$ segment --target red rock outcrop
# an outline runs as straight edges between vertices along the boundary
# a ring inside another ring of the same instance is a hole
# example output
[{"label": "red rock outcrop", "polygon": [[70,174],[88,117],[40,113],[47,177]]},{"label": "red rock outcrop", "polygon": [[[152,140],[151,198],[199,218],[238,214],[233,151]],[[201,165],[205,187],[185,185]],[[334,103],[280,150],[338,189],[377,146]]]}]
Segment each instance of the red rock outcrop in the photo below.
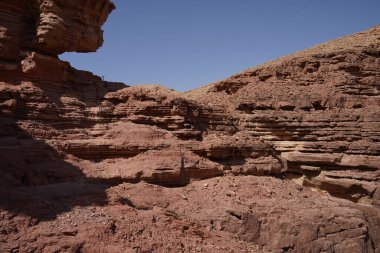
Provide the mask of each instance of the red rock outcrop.
[{"label": "red rock outcrop", "polygon": [[93,0],[66,1],[60,0],[16,0],[5,0],[0,2],[0,67],[7,69],[14,69],[18,67],[18,61],[23,58],[25,51],[34,51],[50,55],[57,55],[68,51],[87,52],[95,51],[103,44],[103,34],[101,27],[107,19],[108,15],[114,8],[113,3],[108,0],[103,0],[99,1]]},{"label": "red rock outcrop", "polygon": [[211,104],[224,109],[235,118],[238,128],[248,134],[273,143],[276,150],[287,164],[287,172],[298,174],[304,185],[328,191],[330,194],[359,202],[379,205],[380,177],[380,67],[380,27],[378,26],[366,31],[332,41],[245,71],[220,82],[188,92],[187,96],[203,103]]},{"label": "red rock outcrop", "polygon": [[101,26],[114,6],[109,0],[49,1],[1,1],[0,10],[0,252],[380,252],[379,163],[379,27],[311,49],[247,71],[215,84],[183,94],[155,85],[129,87],[123,84],[107,82],[88,72],[76,70],[56,56],[65,51],[95,51],[102,43]]}]

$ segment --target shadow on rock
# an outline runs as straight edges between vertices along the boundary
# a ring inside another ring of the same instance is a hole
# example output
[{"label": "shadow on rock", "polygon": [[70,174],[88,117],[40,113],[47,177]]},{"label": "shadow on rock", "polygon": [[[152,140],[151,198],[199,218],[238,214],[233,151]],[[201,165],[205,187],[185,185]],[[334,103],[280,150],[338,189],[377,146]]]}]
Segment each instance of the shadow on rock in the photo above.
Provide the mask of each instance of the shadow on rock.
[{"label": "shadow on rock", "polygon": [[54,219],[57,214],[70,210],[73,206],[103,205],[107,203],[107,199],[105,191],[109,186],[108,184],[91,181],[76,167],[66,161],[64,155],[59,153],[42,140],[35,139],[19,127],[16,121],[9,119],[2,118],[0,121],[0,209],[4,209],[16,214],[21,213],[40,220],[47,220]]}]

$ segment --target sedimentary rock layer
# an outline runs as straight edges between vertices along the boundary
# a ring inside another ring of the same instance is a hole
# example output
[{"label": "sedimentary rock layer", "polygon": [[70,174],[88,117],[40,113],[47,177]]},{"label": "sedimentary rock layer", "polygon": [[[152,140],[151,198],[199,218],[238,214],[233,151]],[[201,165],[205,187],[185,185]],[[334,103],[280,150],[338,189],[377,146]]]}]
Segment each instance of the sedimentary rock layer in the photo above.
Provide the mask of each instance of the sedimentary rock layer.
[{"label": "sedimentary rock layer", "polygon": [[66,51],[95,51],[102,43],[101,26],[114,6],[110,1],[1,1],[0,8],[0,252],[353,252],[380,252],[379,169],[379,27],[320,46],[246,71],[221,82],[184,94],[156,85],[129,87],[124,84],[107,82],[91,73],[74,69],[69,63],[60,61],[56,55]]},{"label": "sedimentary rock layer", "polygon": [[287,165],[287,172],[297,174],[305,185],[325,190],[336,196],[343,197],[354,201],[379,205],[380,131],[380,25],[370,30],[332,41],[245,71],[222,81],[188,92],[187,96],[200,102],[214,105],[225,110],[236,118],[237,126],[241,131],[272,143]]},{"label": "sedimentary rock layer", "polygon": [[68,51],[85,52],[90,52],[95,51],[103,44],[103,34],[101,27],[107,19],[108,15],[114,8],[113,3],[108,0],[64,0],[4,0],[0,2],[0,68],[7,69],[14,69],[18,67],[18,62],[23,56],[25,51],[35,51],[49,55],[57,55]]}]

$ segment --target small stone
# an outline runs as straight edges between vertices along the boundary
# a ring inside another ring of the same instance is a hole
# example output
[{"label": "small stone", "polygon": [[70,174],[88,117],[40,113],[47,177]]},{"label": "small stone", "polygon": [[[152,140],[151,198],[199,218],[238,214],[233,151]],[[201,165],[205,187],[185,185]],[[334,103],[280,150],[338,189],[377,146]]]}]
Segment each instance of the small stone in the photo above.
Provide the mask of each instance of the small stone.
[{"label": "small stone", "polygon": [[226,195],[231,197],[232,196],[236,196],[236,193],[234,191],[230,190],[228,191],[227,191]]}]

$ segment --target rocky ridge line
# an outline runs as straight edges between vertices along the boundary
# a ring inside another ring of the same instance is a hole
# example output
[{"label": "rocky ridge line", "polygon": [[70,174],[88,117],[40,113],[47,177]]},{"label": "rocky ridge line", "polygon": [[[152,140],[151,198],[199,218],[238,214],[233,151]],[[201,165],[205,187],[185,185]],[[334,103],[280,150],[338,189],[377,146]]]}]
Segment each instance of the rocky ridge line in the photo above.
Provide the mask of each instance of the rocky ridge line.
[{"label": "rocky ridge line", "polygon": [[328,191],[330,194],[357,202],[379,205],[380,133],[380,86],[380,25],[369,30],[329,42],[304,51],[247,70],[222,81],[188,92],[187,96],[204,104],[210,104],[223,108],[235,117],[236,124],[240,130],[252,136],[256,136],[273,144],[275,149],[286,163],[289,174],[294,173],[301,180],[303,185],[317,188]]}]

